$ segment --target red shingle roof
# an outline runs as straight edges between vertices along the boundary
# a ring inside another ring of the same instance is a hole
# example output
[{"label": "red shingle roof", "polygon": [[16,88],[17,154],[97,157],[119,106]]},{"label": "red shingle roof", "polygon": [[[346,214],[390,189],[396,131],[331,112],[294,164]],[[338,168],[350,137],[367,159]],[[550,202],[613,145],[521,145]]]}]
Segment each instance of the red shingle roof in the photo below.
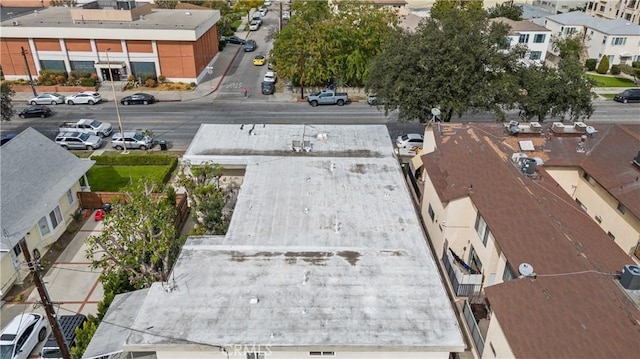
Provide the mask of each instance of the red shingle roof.
[{"label": "red shingle roof", "polygon": [[[640,311],[631,303],[612,277],[594,274],[551,277],[542,276],[569,272],[596,271],[609,273],[619,271],[632,261],[542,168],[538,168],[538,180],[525,177],[510,161],[511,154],[519,151],[510,146],[503,129],[498,125],[443,125],[441,135],[436,133],[437,151],[422,156],[423,164],[442,202],[468,196],[486,221],[499,247],[515,271],[520,263],[530,263],[540,277],[533,283],[529,279],[516,280],[486,288],[485,292],[512,348],[518,357],[529,358],[569,357],[574,358],[630,357],[634,342],[637,349],[640,344]],[[578,139],[574,137],[567,140],[573,147],[573,154]]]}]

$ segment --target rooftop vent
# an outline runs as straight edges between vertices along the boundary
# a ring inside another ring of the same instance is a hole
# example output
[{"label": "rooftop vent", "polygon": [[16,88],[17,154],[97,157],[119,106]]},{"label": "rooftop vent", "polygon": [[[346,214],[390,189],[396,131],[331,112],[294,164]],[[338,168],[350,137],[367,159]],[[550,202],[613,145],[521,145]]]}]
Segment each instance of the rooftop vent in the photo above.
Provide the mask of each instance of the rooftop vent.
[{"label": "rooftop vent", "polygon": [[18,26],[21,24],[19,22],[14,20],[13,22],[12,20],[12,25],[14,26]]},{"label": "rooftop vent", "polygon": [[517,136],[520,131],[519,127],[519,123],[516,121],[510,121],[508,129],[510,134],[514,136]]},{"label": "rooftop vent", "polygon": [[259,300],[257,297],[252,297],[250,300],[250,304],[258,304]]},{"label": "rooftop vent", "polygon": [[640,167],[640,151],[639,151],[637,156],[636,157],[633,161],[635,165]]},{"label": "rooftop vent", "polygon": [[520,168],[522,173],[528,175],[534,175],[537,164],[536,160],[532,158],[523,158],[521,164],[521,168]]},{"label": "rooftop vent", "polygon": [[628,290],[640,290],[640,266],[634,265],[625,265],[622,271],[622,274],[620,279],[620,283],[622,287]]}]

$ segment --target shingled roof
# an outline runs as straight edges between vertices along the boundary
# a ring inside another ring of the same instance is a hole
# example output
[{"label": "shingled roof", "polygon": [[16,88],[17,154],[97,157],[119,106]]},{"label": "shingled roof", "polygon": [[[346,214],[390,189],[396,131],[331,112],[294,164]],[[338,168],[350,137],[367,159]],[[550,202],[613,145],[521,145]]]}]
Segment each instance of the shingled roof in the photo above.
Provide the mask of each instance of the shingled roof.
[{"label": "shingled roof", "polygon": [[[485,288],[485,293],[515,355],[524,358],[565,357],[578,358],[629,357],[638,353],[640,342],[640,311],[629,299],[610,274],[620,270],[631,260],[541,167],[537,179],[526,178],[510,161],[511,154],[518,151],[510,147],[504,139],[502,127],[495,125],[443,125],[441,134],[436,132],[437,151],[422,156],[423,163],[441,201],[446,202],[468,196],[486,221],[497,243],[510,263],[516,267],[521,263],[531,263],[538,274],[538,280],[518,279]],[[576,137],[571,139],[575,153]]]}]

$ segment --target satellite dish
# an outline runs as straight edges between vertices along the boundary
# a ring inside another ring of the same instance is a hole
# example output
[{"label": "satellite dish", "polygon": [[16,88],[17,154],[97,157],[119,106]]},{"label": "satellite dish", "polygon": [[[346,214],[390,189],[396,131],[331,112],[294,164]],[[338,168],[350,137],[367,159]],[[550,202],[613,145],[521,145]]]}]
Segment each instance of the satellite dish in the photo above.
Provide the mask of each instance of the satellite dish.
[{"label": "satellite dish", "polygon": [[432,108],[431,113],[432,115],[436,117],[440,116],[441,112],[438,108]]},{"label": "satellite dish", "polygon": [[521,263],[518,268],[519,272],[522,276],[527,277],[531,276],[534,274],[534,270],[532,266],[530,264],[526,263]]}]

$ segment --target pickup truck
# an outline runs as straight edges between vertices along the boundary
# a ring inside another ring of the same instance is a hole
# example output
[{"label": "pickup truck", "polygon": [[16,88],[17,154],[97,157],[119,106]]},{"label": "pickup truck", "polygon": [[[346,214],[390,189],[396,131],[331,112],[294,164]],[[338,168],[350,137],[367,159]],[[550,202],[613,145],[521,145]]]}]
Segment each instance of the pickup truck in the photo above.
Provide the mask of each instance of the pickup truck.
[{"label": "pickup truck", "polygon": [[307,98],[309,104],[314,107],[318,105],[335,105],[342,106],[348,102],[348,97],[347,93],[338,93],[331,91],[325,90],[316,93],[310,94]]},{"label": "pickup truck", "polygon": [[76,122],[66,122],[62,124],[59,128],[59,132],[77,132],[100,136],[101,137],[107,137],[111,134],[112,130],[112,125],[108,123],[103,123],[99,121],[91,119],[81,119]]}]

